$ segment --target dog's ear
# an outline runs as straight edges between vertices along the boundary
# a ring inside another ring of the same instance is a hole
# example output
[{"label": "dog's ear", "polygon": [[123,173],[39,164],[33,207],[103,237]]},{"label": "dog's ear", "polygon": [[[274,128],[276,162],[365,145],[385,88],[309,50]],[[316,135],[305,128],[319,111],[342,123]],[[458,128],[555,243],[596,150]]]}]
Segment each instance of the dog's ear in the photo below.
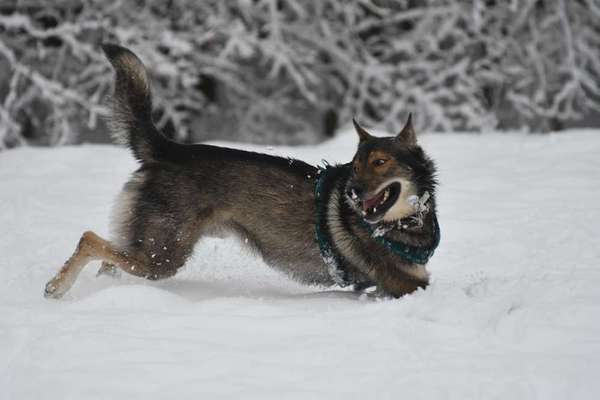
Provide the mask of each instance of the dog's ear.
[{"label": "dog's ear", "polygon": [[353,118],[353,123],[356,131],[359,137],[359,143],[362,143],[369,140],[373,138],[373,136],[368,133],[357,121],[356,118]]},{"label": "dog's ear", "polygon": [[406,124],[396,137],[396,140],[408,145],[417,145],[417,138],[412,123],[412,113],[410,113],[407,120]]}]

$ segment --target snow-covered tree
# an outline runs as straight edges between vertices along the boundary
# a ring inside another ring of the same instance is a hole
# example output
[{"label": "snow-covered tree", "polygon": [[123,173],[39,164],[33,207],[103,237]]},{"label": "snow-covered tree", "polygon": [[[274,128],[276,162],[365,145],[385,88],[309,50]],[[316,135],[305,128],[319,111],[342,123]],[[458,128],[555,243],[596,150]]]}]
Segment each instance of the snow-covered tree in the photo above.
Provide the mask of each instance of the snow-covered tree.
[{"label": "snow-covered tree", "polygon": [[497,118],[501,127],[530,127],[537,130],[558,129],[564,120],[581,118],[582,112],[600,107],[600,0],[515,0],[508,2],[487,2],[479,0],[473,4],[473,34],[480,38],[483,53],[480,59],[475,59],[487,99],[487,107]]},{"label": "snow-covered tree", "polygon": [[131,48],[145,61],[153,77],[157,111],[156,120],[166,133],[186,142],[214,138],[279,143],[308,143],[324,138],[355,115],[365,123],[396,131],[411,111],[420,129],[477,131],[489,127],[551,129],[600,105],[600,23],[600,0],[468,0],[464,1],[438,0],[197,0],[87,1],[64,0],[55,2],[32,0],[0,3],[0,146],[12,146],[28,142],[52,144],[75,142],[79,133],[95,129],[100,116],[107,112],[103,102],[112,85],[112,73],[98,46],[101,41],[113,41]]}]

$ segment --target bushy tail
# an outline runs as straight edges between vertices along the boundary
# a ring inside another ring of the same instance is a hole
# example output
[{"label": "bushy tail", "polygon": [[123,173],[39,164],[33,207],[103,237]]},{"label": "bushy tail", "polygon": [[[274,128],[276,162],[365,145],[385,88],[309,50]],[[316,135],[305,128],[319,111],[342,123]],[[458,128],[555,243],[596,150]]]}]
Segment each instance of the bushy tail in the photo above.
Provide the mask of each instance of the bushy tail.
[{"label": "bushy tail", "polygon": [[103,44],[102,48],[116,73],[115,91],[112,104],[113,112],[110,120],[114,139],[130,147],[135,157],[142,163],[146,162],[157,161],[166,150],[169,145],[170,141],[159,132],[152,120],[152,101],[150,84],[146,70],[142,62],[134,53],[123,47],[111,44]]}]

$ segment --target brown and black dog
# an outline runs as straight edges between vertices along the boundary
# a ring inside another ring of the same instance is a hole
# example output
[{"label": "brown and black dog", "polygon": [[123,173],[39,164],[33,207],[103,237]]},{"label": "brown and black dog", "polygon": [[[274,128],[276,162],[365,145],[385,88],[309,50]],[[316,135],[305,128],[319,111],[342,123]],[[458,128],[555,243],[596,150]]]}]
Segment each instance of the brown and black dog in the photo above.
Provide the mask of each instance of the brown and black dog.
[{"label": "brown and black dog", "polygon": [[154,280],[170,277],[186,262],[198,240],[204,236],[234,234],[257,250],[268,264],[307,284],[326,285],[353,285],[357,289],[376,286],[380,292],[397,297],[428,285],[429,276],[424,267],[440,240],[435,205],[435,166],[418,144],[410,119],[402,131],[395,137],[373,137],[355,121],[355,127],[360,139],[357,151],[351,163],[319,168],[297,160],[201,144],[182,145],[165,138],[153,124],[150,82],[142,62],[130,50],[114,45],[106,45],[102,48],[116,71],[116,81],[112,121],[119,139],[129,146],[140,165],[119,195],[114,212],[111,241],[106,240],[89,231],[83,234],[74,254],[45,288],[46,297],[59,298],[68,291],[85,265],[94,259],[103,261],[100,273],[119,270],[141,277]]}]

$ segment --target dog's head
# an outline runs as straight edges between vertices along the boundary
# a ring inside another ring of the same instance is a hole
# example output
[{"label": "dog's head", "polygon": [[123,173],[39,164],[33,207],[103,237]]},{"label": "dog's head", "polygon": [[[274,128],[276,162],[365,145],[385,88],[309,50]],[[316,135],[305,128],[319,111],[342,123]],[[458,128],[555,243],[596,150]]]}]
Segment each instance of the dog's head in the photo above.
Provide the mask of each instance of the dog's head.
[{"label": "dog's head", "polygon": [[352,172],[346,187],[346,194],[348,201],[353,207],[368,222],[373,224],[382,221],[395,221],[409,216],[415,213],[414,207],[409,200],[413,196],[421,196],[427,191],[433,197],[436,183],[435,178],[435,167],[433,161],[428,157],[417,143],[416,135],[409,115],[407,123],[396,137],[375,137],[370,134],[354,120],[354,125],[360,140],[357,151],[352,161]]}]

